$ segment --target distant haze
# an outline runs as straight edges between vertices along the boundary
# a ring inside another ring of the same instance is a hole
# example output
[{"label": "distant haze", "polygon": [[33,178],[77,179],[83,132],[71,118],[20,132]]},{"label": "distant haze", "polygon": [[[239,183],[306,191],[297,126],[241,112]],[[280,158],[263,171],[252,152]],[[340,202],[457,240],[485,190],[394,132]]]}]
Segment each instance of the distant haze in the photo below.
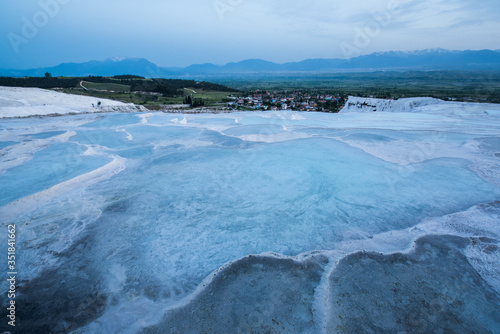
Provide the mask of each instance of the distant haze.
[{"label": "distant haze", "polygon": [[315,58],[350,58],[375,52],[395,50],[402,51],[433,48],[440,48],[460,50],[500,49],[500,2],[493,0],[474,1],[466,0],[364,0],[341,1],[321,0],[310,1],[288,0],[207,0],[165,1],[156,0],[138,1],[127,0],[87,1],[65,0],[27,0],[21,1],[5,0],[0,2],[0,10],[3,14],[0,23],[0,68],[23,69],[54,66],[66,62],[81,62],[118,57],[145,58],[162,67],[183,67],[193,64],[209,63],[222,64],[249,59],[262,59],[279,63]]}]

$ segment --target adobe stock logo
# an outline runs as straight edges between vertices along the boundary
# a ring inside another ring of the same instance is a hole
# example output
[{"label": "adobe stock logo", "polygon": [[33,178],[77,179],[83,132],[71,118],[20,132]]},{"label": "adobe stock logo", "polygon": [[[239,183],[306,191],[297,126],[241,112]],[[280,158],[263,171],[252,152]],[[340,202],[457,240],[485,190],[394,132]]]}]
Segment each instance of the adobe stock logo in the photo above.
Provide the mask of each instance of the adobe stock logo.
[{"label": "adobe stock logo", "polygon": [[65,5],[72,0],[41,0],[37,3],[41,9],[32,15],[31,20],[24,16],[21,18],[22,24],[20,34],[12,32],[7,33],[7,37],[15,53],[19,54],[19,47],[23,44],[28,44],[30,40],[34,39],[38,34],[41,28],[45,27],[50,21],[50,19],[55,17],[60,12],[61,5]]},{"label": "adobe stock logo", "polygon": [[228,12],[232,12],[233,11],[243,3],[243,0],[216,0],[213,4],[215,10],[218,16],[221,21],[224,21],[226,13]]},{"label": "adobe stock logo", "polygon": [[349,59],[362,54],[362,50],[368,47],[372,42],[376,38],[382,33],[384,28],[388,27],[394,20],[396,16],[402,13],[402,4],[408,1],[406,0],[388,0],[385,10],[378,11],[372,13],[372,19],[367,21],[362,29],[359,27],[355,29],[355,35],[352,43],[341,42],[339,46],[345,58]]}]

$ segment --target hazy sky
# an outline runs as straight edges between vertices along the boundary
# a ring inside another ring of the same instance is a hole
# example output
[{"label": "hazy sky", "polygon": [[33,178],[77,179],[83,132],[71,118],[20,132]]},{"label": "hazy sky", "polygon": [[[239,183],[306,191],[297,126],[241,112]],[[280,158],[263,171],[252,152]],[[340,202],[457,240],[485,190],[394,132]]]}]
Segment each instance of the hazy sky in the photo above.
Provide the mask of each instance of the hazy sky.
[{"label": "hazy sky", "polygon": [[318,0],[194,0],[173,1],[161,0],[0,0],[0,68],[29,68],[56,65],[63,62],[82,62],[90,60],[102,60],[112,57],[137,57],[146,58],[161,66],[185,66],[195,63],[211,62],[218,64],[252,58],[258,58],[278,62],[297,61],[309,58],[345,58],[378,51],[396,50],[401,51],[432,48],[462,49],[500,49],[500,0],[352,0],[346,1]]}]

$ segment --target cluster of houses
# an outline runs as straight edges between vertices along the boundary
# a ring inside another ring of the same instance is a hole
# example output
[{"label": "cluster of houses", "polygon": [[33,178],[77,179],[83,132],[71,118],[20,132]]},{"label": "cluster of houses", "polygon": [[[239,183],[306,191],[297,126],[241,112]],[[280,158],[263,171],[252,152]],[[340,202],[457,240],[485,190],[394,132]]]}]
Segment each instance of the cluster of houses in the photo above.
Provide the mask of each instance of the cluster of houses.
[{"label": "cluster of houses", "polygon": [[305,92],[299,91],[287,92],[251,91],[248,96],[235,98],[234,101],[228,103],[228,107],[237,109],[240,108],[247,108],[259,110],[285,110],[306,111],[337,112],[345,105],[346,97],[329,94]]}]

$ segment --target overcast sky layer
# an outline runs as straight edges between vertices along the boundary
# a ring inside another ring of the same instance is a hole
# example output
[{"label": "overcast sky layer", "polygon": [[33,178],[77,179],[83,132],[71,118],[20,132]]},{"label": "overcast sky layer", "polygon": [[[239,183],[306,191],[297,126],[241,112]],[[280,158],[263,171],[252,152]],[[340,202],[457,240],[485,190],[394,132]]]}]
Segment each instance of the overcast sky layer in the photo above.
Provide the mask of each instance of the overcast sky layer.
[{"label": "overcast sky layer", "polygon": [[0,0],[0,68],[30,68],[56,65],[63,62],[82,62],[117,57],[145,58],[161,66],[170,67],[209,62],[219,64],[253,58],[263,59],[280,63],[311,58],[347,58],[379,51],[403,51],[433,48],[458,49],[500,49],[500,0],[473,1],[469,0],[356,0],[342,1],[320,0],[185,0],[181,1],[159,0]]}]

